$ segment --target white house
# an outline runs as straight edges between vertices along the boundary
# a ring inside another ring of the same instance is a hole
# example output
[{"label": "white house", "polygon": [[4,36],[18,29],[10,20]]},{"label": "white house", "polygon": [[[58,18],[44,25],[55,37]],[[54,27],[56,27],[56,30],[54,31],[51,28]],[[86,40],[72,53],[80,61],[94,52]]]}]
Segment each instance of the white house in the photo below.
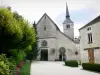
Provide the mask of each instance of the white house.
[{"label": "white house", "polygon": [[70,16],[69,14],[67,4],[66,6],[66,18],[64,22],[63,23],[63,27],[64,33],[60,31],[60,29],[58,27],[50,17],[45,13],[41,18],[36,25],[37,27],[38,41],[39,41],[38,44],[39,49],[40,49],[38,58],[37,59],[37,60],[41,60],[46,61],[44,60],[48,61],[46,60],[50,61],[59,60],[63,61],[61,60],[80,60],[79,57],[79,51],[76,46],[76,42],[74,40],[74,23],[71,21]]},{"label": "white house", "polygon": [[95,63],[99,63],[100,65],[100,16],[97,17],[93,20],[81,28],[79,29],[80,35],[80,39],[81,37],[80,41],[80,45],[81,59],[82,63],[86,62]]}]

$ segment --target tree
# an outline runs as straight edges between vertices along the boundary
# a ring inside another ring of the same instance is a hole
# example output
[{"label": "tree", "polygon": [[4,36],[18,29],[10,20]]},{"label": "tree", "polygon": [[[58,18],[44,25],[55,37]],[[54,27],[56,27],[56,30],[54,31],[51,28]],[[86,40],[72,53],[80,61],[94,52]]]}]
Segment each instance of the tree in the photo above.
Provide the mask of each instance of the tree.
[{"label": "tree", "polygon": [[25,49],[26,48],[30,45],[34,43],[36,41],[35,36],[36,36],[34,28],[32,28],[28,21],[25,20],[22,16],[15,12],[13,13],[7,8],[0,8],[0,51],[1,53],[5,53],[9,55],[8,50],[12,49],[21,50]]},{"label": "tree", "polygon": [[[35,29],[36,36],[35,36],[36,42],[33,43],[32,45],[30,45],[31,48],[26,49],[29,51],[27,52],[27,57],[26,57],[28,60],[30,60],[30,63],[32,60],[35,60],[37,58],[38,55],[38,52],[39,52],[39,48],[38,48],[37,29],[36,29],[36,25],[34,21],[34,24],[33,24],[33,29]],[[32,48],[32,49],[31,48]]]},{"label": "tree", "polygon": [[16,18],[16,19],[20,24],[20,26],[23,32],[23,36],[19,44],[18,44],[20,49],[21,47],[23,49],[34,43],[36,41],[35,36],[36,35],[35,32],[34,28],[29,27],[32,26],[27,22],[29,21],[24,20],[24,18],[16,12],[14,12],[14,18]]},{"label": "tree", "polygon": [[16,47],[16,43],[20,42],[21,41],[23,32],[22,31],[19,24],[16,20],[17,19],[13,18],[13,15],[11,11],[5,8],[0,8],[0,48],[3,50],[7,50],[8,48],[8,50],[12,48],[15,48]]},{"label": "tree", "polygon": [[33,28],[35,29],[36,37],[36,41],[33,45],[32,43],[33,56],[34,56],[33,59],[35,60],[39,54],[37,53],[39,53],[38,42],[37,32],[37,28],[35,23],[34,21]]}]

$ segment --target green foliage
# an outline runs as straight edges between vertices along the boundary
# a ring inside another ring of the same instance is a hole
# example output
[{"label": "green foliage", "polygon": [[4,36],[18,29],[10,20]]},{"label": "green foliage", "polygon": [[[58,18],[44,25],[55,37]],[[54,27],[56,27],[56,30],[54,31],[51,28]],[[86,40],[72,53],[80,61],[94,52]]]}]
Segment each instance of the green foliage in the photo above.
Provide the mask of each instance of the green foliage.
[{"label": "green foliage", "polygon": [[[28,21],[25,20],[22,16],[15,12],[13,13],[11,12],[11,8],[7,7],[9,8],[2,8],[4,7],[0,8],[0,54],[3,53],[5,53],[7,56],[8,57],[12,56],[12,59],[17,61],[15,62],[18,64],[23,60],[24,60],[26,55],[24,54],[29,54],[31,51],[33,54],[33,51],[36,55],[36,52],[37,51],[33,50],[32,46],[33,46],[35,42],[35,45],[37,41],[35,28],[31,27],[29,26],[31,26]],[[35,50],[35,46],[37,46],[36,44],[34,47]],[[30,56],[32,55],[31,53]]]},{"label": "green foliage", "polygon": [[34,21],[33,27],[35,30],[36,36],[35,37],[36,41],[33,45],[32,43],[33,56],[33,60],[35,60],[39,54],[37,53],[39,53],[38,42],[37,32],[37,28],[35,23]]},{"label": "green foliage", "polygon": [[33,25],[33,28],[36,34],[35,37],[36,41],[31,45],[28,47],[26,51],[27,51],[27,55],[26,58],[31,61],[31,60],[35,60],[37,58],[39,50],[38,47],[38,41],[36,36],[37,34],[37,30],[35,22]]},{"label": "green foliage", "polygon": [[16,61],[12,60],[12,58],[6,58],[6,56],[7,55],[4,54],[0,55],[0,75],[13,75],[15,70],[15,62]]},{"label": "green foliage", "polygon": [[13,49],[9,50],[9,55],[15,57],[17,56],[18,52],[18,50],[16,49]]},{"label": "green foliage", "polygon": [[39,53],[39,49],[37,43],[37,42],[32,45],[33,56],[33,60],[35,60],[39,54],[37,53]]},{"label": "green foliage", "polygon": [[19,51],[16,57],[16,62],[17,66],[21,61],[23,61],[25,57],[25,55],[24,51]]},{"label": "green foliage", "polygon": [[16,42],[17,44],[20,40],[21,42],[22,36],[22,31],[19,24],[16,20],[16,19],[13,18],[13,16],[12,12],[5,8],[0,8],[0,47],[3,49],[5,49],[5,47],[8,49],[15,48],[16,46]]},{"label": "green foliage", "polygon": [[100,64],[96,64],[86,63],[82,63],[83,70],[84,69],[93,71],[100,72]]},{"label": "green foliage", "polygon": [[78,62],[75,60],[68,60],[70,61],[65,61],[65,65],[68,66],[74,67],[78,67]]},{"label": "green foliage", "polygon": [[34,28],[31,28],[29,23],[27,22],[29,21],[24,20],[24,18],[20,15],[18,13],[14,12],[14,17],[20,25],[21,29],[23,32],[23,36],[20,42],[19,43],[19,48],[23,48],[23,49],[28,47],[28,46],[32,44],[36,41],[35,36],[36,35],[35,32]]},{"label": "green foliage", "polygon": [[[9,9],[5,8],[0,8],[0,47],[2,50],[6,50],[6,51],[10,49],[17,49],[15,48],[23,49],[32,44],[35,42],[35,34],[36,36],[34,29],[35,28],[31,28],[29,22],[28,24],[28,20],[27,22],[23,17],[16,13],[12,13]],[[6,45],[6,49],[5,47]]]}]

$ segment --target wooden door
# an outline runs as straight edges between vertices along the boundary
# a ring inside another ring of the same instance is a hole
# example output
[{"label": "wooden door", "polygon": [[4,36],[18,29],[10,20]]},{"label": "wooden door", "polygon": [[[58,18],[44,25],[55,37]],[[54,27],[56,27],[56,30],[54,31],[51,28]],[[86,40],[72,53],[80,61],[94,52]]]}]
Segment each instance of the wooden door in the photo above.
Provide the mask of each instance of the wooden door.
[{"label": "wooden door", "polygon": [[91,49],[87,51],[89,52],[88,53],[89,63],[94,63],[94,51],[95,50]]}]

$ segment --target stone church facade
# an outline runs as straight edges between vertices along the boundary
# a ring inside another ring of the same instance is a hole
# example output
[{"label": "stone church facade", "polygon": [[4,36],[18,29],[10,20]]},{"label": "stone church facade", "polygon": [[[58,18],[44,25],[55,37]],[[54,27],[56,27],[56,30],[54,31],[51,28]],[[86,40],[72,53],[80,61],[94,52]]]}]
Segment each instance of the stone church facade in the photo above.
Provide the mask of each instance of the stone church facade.
[{"label": "stone church facade", "polygon": [[37,60],[47,61],[51,61],[60,60],[60,61],[67,60],[80,60],[80,53],[76,45],[77,45],[77,44],[74,39],[74,23],[71,21],[70,16],[68,10],[68,6],[66,4],[66,18],[64,22],[63,23],[63,31],[65,32],[61,32],[57,25],[54,22],[46,13],[43,15],[36,25],[37,26],[38,46],[40,50],[39,49],[39,54],[37,58]]}]

